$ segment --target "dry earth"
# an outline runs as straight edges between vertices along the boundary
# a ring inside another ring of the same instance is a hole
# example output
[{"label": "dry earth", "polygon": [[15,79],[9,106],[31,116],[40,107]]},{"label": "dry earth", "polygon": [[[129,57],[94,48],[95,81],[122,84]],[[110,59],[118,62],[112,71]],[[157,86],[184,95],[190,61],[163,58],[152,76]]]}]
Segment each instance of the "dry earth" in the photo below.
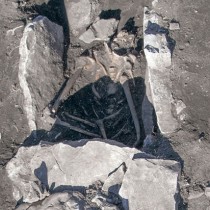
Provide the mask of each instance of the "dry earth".
[{"label": "dry earth", "polygon": [[[204,194],[204,190],[210,183],[210,142],[209,138],[210,130],[210,76],[209,72],[210,66],[209,56],[210,52],[210,29],[208,26],[210,22],[210,15],[209,11],[210,7],[208,0],[158,0],[156,4],[157,12],[170,21],[174,19],[180,23],[180,30],[170,31],[170,35],[176,42],[172,58],[173,65],[171,69],[170,76],[172,83],[172,92],[175,100],[180,100],[186,105],[185,114],[185,120],[180,122],[180,128],[174,133],[163,138],[160,134],[160,143],[155,154],[168,159],[174,159],[180,161],[183,166],[182,176],[180,179],[180,187],[182,199],[179,209],[202,210],[206,210],[210,205],[210,201]],[[1,118],[0,125],[0,172],[1,176],[0,189],[0,209],[5,210],[13,209],[16,204],[11,197],[11,188],[4,171],[5,165],[15,154],[18,148],[24,141],[30,133],[27,124],[26,118],[23,112],[23,96],[18,79],[18,49],[24,26],[39,14],[47,16],[48,18],[64,27],[65,37],[64,70],[64,74],[69,74],[74,65],[74,58],[78,56],[90,47],[84,45],[82,51],[74,39],[69,39],[69,29],[66,20],[63,1],[29,0],[25,6],[24,1],[0,0],[0,65],[0,114]],[[124,13],[118,28],[123,28],[131,14],[139,13],[139,21],[136,22],[136,26],[142,30],[143,6],[151,6],[151,2],[147,1],[111,1],[101,4],[106,9],[121,9],[125,7],[130,9]],[[138,104],[138,98],[142,93],[137,91],[145,86],[140,80],[137,88],[132,90]],[[138,76],[143,76],[146,68],[145,59],[142,55],[142,61],[141,72]],[[74,91],[78,91],[85,84],[81,83]],[[136,5],[141,5],[142,11],[136,11]],[[75,139],[83,137],[72,134]],[[63,138],[69,138],[64,134]],[[40,132],[43,138],[44,133]],[[140,30],[139,37],[142,35]]]}]

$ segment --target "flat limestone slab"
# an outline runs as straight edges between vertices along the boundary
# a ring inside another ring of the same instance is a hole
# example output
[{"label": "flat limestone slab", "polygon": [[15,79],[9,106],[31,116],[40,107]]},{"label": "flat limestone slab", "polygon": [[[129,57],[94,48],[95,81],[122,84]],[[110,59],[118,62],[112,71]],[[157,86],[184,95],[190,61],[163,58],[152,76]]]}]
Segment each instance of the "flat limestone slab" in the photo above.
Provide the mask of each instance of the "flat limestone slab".
[{"label": "flat limestone slab", "polygon": [[22,199],[24,202],[31,203],[41,200],[58,192],[65,192],[87,188],[100,180],[103,190],[121,197],[125,210],[149,210],[153,209],[157,206],[158,210],[167,209],[174,210],[176,205],[177,180],[180,169],[180,165],[175,161],[164,160],[156,159],[134,148],[126,147],[118,142],[109,140],[94,139],[92,140],[83,140],[72,142],[64,142],[56,144],[52,144],[44,142],[40,145],[29,147],[21,147],[15,157],[7,164],[6,169],[8,176],[12,183],[13,189],[13,196],[16,201]]},{"label": "flat limestone slab", "polygon": [[169,48],[169,44],[167,34],[167,29],[163,27],[162,17],[161,17],[153,11],[148,10],[148,8],[145,8],[144,13],[144,20],[143,24],[144,28],[144,50],[147,62],[148,67],[147,72],[148,70],[148,80],[150,87],[153,105],[155,109],[157,117],[158,124],[160,129],[163,134],[171,133],[175,131],[178,126],[178,122],[174,117],[172,113],[172,106],[173,100],[172,95],[170,90],[171,86],[170,78],[171,58],[171,51]]},{"label": "flat limestone slab", "polygon": [[30,203],[34,202],[46,196],[41,191],[37,185],[36,182],[40,180],[42,184],[48,188],[53,184],[54,188],[62,186],[88,186],[98,180],[104,182],[110,173],[128,159],[132,157],[137,150],[113,145],[104,142],[96,141],[78,141],[80,142],[65,143],[61,143],[53,145],[39,145],[31,147],[21,147],[13,160],[8,163],[7,168],[8,175],[14,185],[14,190],[13,195],[16,200],[19,200],[23,195],[23,200]]},{"label": "flat limestone slab", "polygon": [[180,171],[180,166],[176,161],[166,160],[144,159],[136,159],[126,164],[128,168],[125,174],[119,194],[123,198],[123,202],[125,209],[134,210],[164,210],[168,209],[173,210],[177,209],[175,196],[177,192],[177,181],[178,175]]}]

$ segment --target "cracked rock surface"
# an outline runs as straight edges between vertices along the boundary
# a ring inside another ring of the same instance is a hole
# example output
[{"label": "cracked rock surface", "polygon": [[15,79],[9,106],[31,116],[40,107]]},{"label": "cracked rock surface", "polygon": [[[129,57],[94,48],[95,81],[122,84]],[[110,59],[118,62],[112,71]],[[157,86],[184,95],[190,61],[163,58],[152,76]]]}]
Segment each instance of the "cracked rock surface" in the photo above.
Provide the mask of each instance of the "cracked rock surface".
[{"label": "cracked rock surface", "polygon": [[[40,145],[31,147],[21,147],[18,151],[17,155],[7,164],[6,169],[13,186],[13,195],[15,200],[22,200],[27,203],[33,203],[45,198],[41,205],[42,209],[51,203],[56,206],[58,201],[71,203],[71,194],[66,193],[60,194],[53,194],[56,192],[76,188],[86,188],[98,181],[104,183],[103,190],[107,193],[112,193],[118,195],[122,198],[122,204],[124,208],[132,210],[139,209],[148,210],[157,205],[159,209],[176,209],[176,203],[177,179],[180,172],[180,165],[176,161],[166,160],[159,160],[151,158],[151,156],[145,154],[144,158],[140,158],[142,152],[136,149],[125,147],[124,145],[114,141],[95,139],[96,140],[84,140],[72,142],[65,142],[57,144],[41,143]],[[120,190],[114,190],[117,184]],[[139,158],[132,158],[138,153]],[[100,206],[95,197],[93,200]],[[106,202],[110,201],[105,199]]]}]

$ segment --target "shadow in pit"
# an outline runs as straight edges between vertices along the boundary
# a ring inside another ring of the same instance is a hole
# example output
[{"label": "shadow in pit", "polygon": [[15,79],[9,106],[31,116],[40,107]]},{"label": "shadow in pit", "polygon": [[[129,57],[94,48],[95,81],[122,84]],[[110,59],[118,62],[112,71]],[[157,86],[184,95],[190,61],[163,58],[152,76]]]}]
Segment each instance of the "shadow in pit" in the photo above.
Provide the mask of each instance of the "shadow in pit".
[{"label": "shadow in pit", "polygon": [[133,109],[135,109],[136,114],[136,118],[132,116],[123,85],[118,82],[112,81],[109,77],[105,76],[93,83],[87,85],[76,92],[64,101],[60,106],[55,117],[58,119],[52,127],[51,131],[40,130],[36,131],[36,135],[33,134],[24,141],[24,146],[29,146],[38,144],[42,140],[53,142],[59,142],[65,140],[70,140],[72,141],[82,139],[102,138],[116,140],[128,146],[132,147],[136,142],[138,132],[139,137],[137,146],[140,147],[143,145],[143,141],[145,137],[144,127],[144,123],[142,119],[142,105],[145,95],[145,90],[144,79],[139,77],[132,80],[128,80],[126,83],[129,88],[130,95],[133,102]]},{"label": "shadow in pit", "polygon": [[[179,154],[174,151],[168,139],[160,134],[158,128],[155,132],[155,143],[145,149],[143,146],[143,142],[146,136],[152,134],[152,126],[157,126],[155,112],[153,107],[146,95],[144,79],[139,77],[127,80],[127,84],[129,88],[131,97],[137,117],[137,120],[132,113],[132,109],[129,105],[128,101],[128,97],[125,93],[126,91],[121,83],[112,81],[109,77],[105,76],[96,81],[85,86],[77,91],[73,90],[75,93],[61,103],[55,117],[58,118],[50,131],[40,130],[36,131],[36,138],[32,135],[24,141],[23,146],[30,146],[39,144],[40,141],[47,141],[53,143],[60,142],[65,140],[74,141],[82,139],[89,139],[98,138],[115,140],[122,143],[127,146],[141,148],[146,152],[151,154],[159,158],[174,160],[179,161],[183,167],[184,163]],[[135,121],[136,119],[138,122],[140,137],[139,141],[137,141],[137,131]],[[60,189],[65,189],[65,186],[61,186]],[[53,188],[48,186],[49,189]],[[180,197],[181,203],[183,203]]]}]

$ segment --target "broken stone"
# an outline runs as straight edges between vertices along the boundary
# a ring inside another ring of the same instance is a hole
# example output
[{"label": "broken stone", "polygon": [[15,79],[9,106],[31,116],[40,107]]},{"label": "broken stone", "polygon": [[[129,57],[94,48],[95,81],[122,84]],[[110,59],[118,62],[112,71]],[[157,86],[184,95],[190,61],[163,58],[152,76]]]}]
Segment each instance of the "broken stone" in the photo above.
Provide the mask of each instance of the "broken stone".
[{"label": "broken stone", "polygon": [[19,206],[16,210],[46,210],[44,209],[53,210],[66,210],[73,209],[78,210],[82,209],[87,210],[89,209],[90,210],[91,208],[85,200],[84,196],[80,193],[78,192],[74,192],[68,191],[70,192],[65,192],[57,193],[53,194],[46,198],[40,203],[36,203],[31,205],[29,204],[23,204]]},{"label": "broken stone", "polygon": [[54,186],[55,190],[62,186],[88,186],[98,180],[104,182],[107,178],[110,172],[119,167],[124,162],[133,155],[133,153],[139,150],[128,148],[114,141],[109,141],[103,142],[82,140],[77,142],[68,142],[56,144],[55,145],[43,144],[31,147],[21,147],[18,151],[16,157],[9,162],[6,168],[7,168],[8,175],[13,183],[13,197],[17,201],[23,197],[23,201],[30,203],[43,199],[48,194],[43,194],[43,188],[50,189],[50,186]]},{"label": "broken stone", "polygon": [[79,39],[86,43],[90,44],[91,42],[96,41],[108,41],[111,36],[113,35],[117,28],[118,23],[119,21],[113,18],[109,19],[100,19],[93,23],[91,27],[79,37]]},{"label": "broken stone", "polygon": [[[24,110],[26,114],[30,131],[36,130],[37,128],[48,129],[51,125],[49,114],[45,108],[51,101],[59,89],[59,84],[62,80],[63,74],[63,42],[64,38],[63,31],[62,27],[52,22],[47,18],[42,16],[38,16],[30,23],[25,27],[22,39],[21,40],[19,50],[20,55],[19,68],[19,74],[18,74],[20,85],[22,89],[24,97]],[[42,113],[43,109],[46,111]]]},{"label": "broken stone", "polygon": [[177,193],[177,182],[178,176],[180,172],[180,165],[175,161],[168,160],[140,159],[136,159],[126,164],[128,168],[125,174],[121,188],[119,193],[122,198],[123,205],[126,210],[137,210],[166,209],[174,210],[177,209],[176,197]]},{"label": "broken stone", "polygon": [[170,22],[169,27],[170,30],[180,30],[180,24],[177,22]]},{"label": "broken stone", "polygon": [[144,13],[144,23],[143,21],[144,27],[144,49],[148,65],[149,68],[156,69],[160,68],[160,72],[166,70],[164,69],[171,66],[171,54],[170,49],[169,49],[166,35],[167,31],[162,25],[161,27],[162,21],[162,17],[161,17],[152,10],[151,11],[147,8],[145,8]]},{"label": "broken stone", "polygon": [[148,80],[150,87],[153,105],[155,109],[157,117],[158,124],[161,132],[166,134],[167,133],[171,133],[175,131],[178,126],[178,122],[174,117],[172,113],[172,105],[173,99],[171,93],[170,73],[171,59],[171,52],[169,48],[169,44],[167,40],[167,29],[163,27],[162,18],[152,10],[151,12],[148,8],[145,8],[144,15],[144,50],[147,62],[148,67],[147,72],[148,70]]},{"label": "broken stone", "polygon": [[75,0],[73,1],[67,0],[64,1],[65,5],[66,12],[68,19],[69,27],[74,35],[77,36],[91,23],[91,2],[88,0],[81,0],[77,1]]},{"label": "broken stone", "polygon": [[97,1],[83,0],[78,0],[80,1],[74,0],[65,0],[64,2],[70,30],[72,33],[76,38],[78,37],[86,31],[86,28],[90,26],[95,20],[101,11],[100,10],[100,5]]},{"label": "broken stone", "polygon": [[[153,209],[155,205],[159,209],[175,209],[177,188],[177,179],[180,169],[179,164],[175,161],[152,159],[153,157],[133,148],[129,148],[115,141],[107,140],[95,139],[93,140],[84,140],[54,144],[43,142],[39,145],[30,147],[21,147],[14,158],[7,163],[6,170],[13,187],[13,196],[16,201],[23,199],[23,202],[32,203],[31,208],[36,206],[36,209],[45,209],[51,203],[54,207],[60,208],[60,201],[78,206],[79,204],[74,201],[80,201],[74,197],[74,192],[79,190],[83,192],[90,186],[97,182],[96,187],[100,191],[101,187],[101,183],[104,183],[103,189],[110,191],[113,187],[116,196],[121,196],[123,205],[125,210],[144,209],[142,210]],[[105,210],[112,209],[117,209],[116,205],[121,203],[121,202],[116,203],[111,197],[101,194],[97,194],[96,198],[91,198],[91,201],[95,203]],[[81,202],[84,204],[86,199],[77,194],[81,198]],[[114,189],[117,183],[121,188]],[[36,202],[42,199],[41,204]],[[55,193],[62,192],[59,194]]]}]

